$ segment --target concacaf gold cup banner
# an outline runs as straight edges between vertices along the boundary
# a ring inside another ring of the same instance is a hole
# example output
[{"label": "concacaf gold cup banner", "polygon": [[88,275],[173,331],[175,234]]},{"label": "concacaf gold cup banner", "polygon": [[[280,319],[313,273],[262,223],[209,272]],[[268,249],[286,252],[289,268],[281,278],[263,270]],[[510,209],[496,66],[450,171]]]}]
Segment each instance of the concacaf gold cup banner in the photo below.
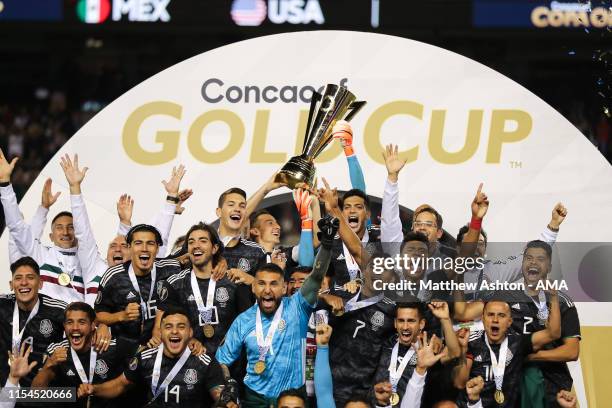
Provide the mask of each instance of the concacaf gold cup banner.
[{"label": "concacaf gold cup banner", "polygon": [[[99,246],[104,251],[117,230],[116,201],[123,192],[135,197],[135,222],[147,222],[158,211],[166,196],[159,180],[166,179],[173,165],[184,163],[188,170],[181,186],[195,190],[184,214],[175,218],[172,239],[197,220],[214,221],[217,196],[230,186],[239,186],[252,193],[302,147],[311,92],[329,83],[342,83],[367,104],[352,121],[355,150],[365,174],[368,193],[381,198],[386,174],[381,155],[384,144],[397,143],[408,162],[400,177],[400,204],[410,208],[427,201],[445,216],[445,229],[454,232],[469,219],[469,203],[481,181],[492,203],[485,222],[489,238],[498,242],[520,242],[537,238],[557,200],[570,210],[558,240],[572,242],[609,240],[612,220],[607,214],[612,205],[612,166],[570,122],[531,92],[493,70],[463,56],[424,43],[372,33],[323,31],[280,34],[236,43],[195,56],[149,78],[111,103],[75,134],[42,171],[19,206],[28,221],[39,204],[43,181],[50,176],[62,194],[51,215],[69,207],[69,193],[59,162],[60,155],[78,153],[81,163],[90,168],[82,188]],[[612,399],[609,368],[612,355],[605,340],[612,337],[612,303],[583,303],[578,305],[583,332],[580,362],[570,364],[581,406],[606,407]],[[347,166],[339,143],[334,142],[317,158],[317,173],[342,189],[350,188]],[[6,267],[2,289],[7,290],[9,273]],[[7,266],[8,252],[0,251],[1,262]],[[5,231],[0,244],[7,249],[8,235]]]}]

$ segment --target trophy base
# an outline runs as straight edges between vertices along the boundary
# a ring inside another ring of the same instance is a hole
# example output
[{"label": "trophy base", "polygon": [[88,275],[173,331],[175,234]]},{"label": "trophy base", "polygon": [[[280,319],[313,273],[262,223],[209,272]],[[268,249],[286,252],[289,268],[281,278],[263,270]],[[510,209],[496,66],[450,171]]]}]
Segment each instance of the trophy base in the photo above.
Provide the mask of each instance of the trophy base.
[{"label": "trophy base", "polygon": [[316,172],[315,171],[314,163],[303,156],[294,156],[285,164],[276,176],[275,181],[287,184],[290,189],[295,189],[297,184],[306,184],[312,188]]}]

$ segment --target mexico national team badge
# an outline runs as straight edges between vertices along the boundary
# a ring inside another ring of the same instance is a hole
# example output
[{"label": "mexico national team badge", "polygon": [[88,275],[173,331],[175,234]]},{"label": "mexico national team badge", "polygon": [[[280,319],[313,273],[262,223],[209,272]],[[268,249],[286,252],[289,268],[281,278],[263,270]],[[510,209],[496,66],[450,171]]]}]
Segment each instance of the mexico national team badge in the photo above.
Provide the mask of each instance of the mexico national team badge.
[{"label": "mexico national team badge", "polygon": [[62,272],[58,277],[58,283],[62,286],[67,286],[70,284],[71,280],[71,279],[70,275],[64,272]]},{"label": "mexico national team badge", "polygon": [[46,337],[48,337],[53,331],[53,327],[51,322],[49,319],[45,319],[41,321],[39,330],[42,335]]},{"label": "mexico national team badge", "polygon": [[284,319],[279,320],[278,329],[279,332],[283,332],[284,331],[286,327],[286,323]]},{"label": "mexico national team badge", "polygon": [[245,272],[248,272],[250,269],[250,265],[249,261],[245,258],[240,258],[240,259],[238,262],[238,263],[237,267]]},{"label": "mexico national team badge", "polygon": [[254,366],[254,371],[257,375],[261,375],[265,370],[266,369],[266,365],[265,362],[260,360]]}]

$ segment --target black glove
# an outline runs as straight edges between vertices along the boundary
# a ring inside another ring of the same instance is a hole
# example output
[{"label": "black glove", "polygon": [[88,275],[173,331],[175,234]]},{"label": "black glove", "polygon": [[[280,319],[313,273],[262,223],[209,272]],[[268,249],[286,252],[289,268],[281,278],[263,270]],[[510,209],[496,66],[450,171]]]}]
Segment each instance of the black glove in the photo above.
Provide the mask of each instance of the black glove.
[{"label": "black glove", "polygon": [[238,398],[239,392],[238,385],[237,381],[231,378],[227,378],[219,399],[214,407],[225,408],[228,403],[231,402],[238,404]]},{"label": "black glove", "polygon": [[340,223],[338,219],[329,215],[327,215],[318,221],[318,226],[320,230],[317,234],[317,236],[322,246],[327,249],[331,249],[333,242],[338,230]]}]

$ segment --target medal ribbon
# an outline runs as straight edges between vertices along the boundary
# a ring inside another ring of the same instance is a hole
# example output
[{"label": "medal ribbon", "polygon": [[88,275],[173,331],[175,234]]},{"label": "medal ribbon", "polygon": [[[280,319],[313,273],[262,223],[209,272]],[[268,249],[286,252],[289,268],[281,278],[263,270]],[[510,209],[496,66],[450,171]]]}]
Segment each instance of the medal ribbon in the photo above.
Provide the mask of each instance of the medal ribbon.
[{"label": "medal ribbon", "polygon": [[22,337],[25,331],[27,325],[38,312],[40,303],[40,300],[37,301],[34,307],[31,311],[21,331],[19,329],[19,310],[17,300],[15,300],[13,315],[12,330],[12,350],[13,354],[18,355],[20,350],[21,342]]},{"label": "medal ribbon", "polygon": [[392,390],[395,394],[397,391],[397,386],[401,378],[404,371],[416,350],[411,346],[405,354],[399,366],[397,364],[399,349],[399,340],[394,346],[392,350],[391,358],[389,368],[389,378],[392,388]]},{"label": "medal ribbon", "polygon": [[538,301],[536,302],[533,297],[528,295],[529,297],[536,306],[538,310],[537,316],[541,323],[543,324],[548,320],[549,312],[546,300],[546,296],[544,291],[540,290],[538,294]]},{"label": "medal ribbon", "polygon": [[357,301],[361,293],[361,289],[354,297],[347,301],[344,307],[345,312],[355,311],[356,310],[370,306],[378,302],[383,299],[384,295],[382,293],[370,298],[363,300]]},{"label": "medal ribbon", "polygon": [[[356,279],[360,274],[360,268],[354,257],[350,253],[346,245],[343,242],[343,251],[345,259],[345,262],[351,281]],[[362,239],[362,243],[369,241],[369,235],[367,230],[366,230]]]},{"label": "medal ribbon", "polygon": [[490,345],[487,335],[485,333],[485,341],[488,348],[490,352],[490,356],[492,364],[492,369],[494,376],[496,390],[500,391],[502,390],[504,373],[505,369],[508,349],[508,337],[505,338],[500,347],[499,354],[499,362]]},{"label": "medal ribbon", "polygon": [[71,346],[71,354],[73,361],[73,363],[81,380],[83,384],[92,384],[93,380],[96,362],[97,357],[97,353],[92,347],[90,350],[90,358],[89,373],[89,377],[87,377],[85,371],[79,358],[75,351]]},{"label": "medal ribbon", "polygon": [[[147,306],[142,296],[135,273],[131,264],[130,265],[128,271],[128,275],[132,284],[134,288],[137,292],[140,298],[141,312],[142,320],[147,315],[146,310]],[[150,273],[151,279],[151,285],[149,293],[148,301],[151,302],[155,288],[156,272],[156,268],[155,263]]]},{"label": "medal ribbon", "polygon": [[160,376],[161,366],[163,355],[164,347],[163,342],[159,347],[156,356],[151,383],[151,387],[153,395],[152,403],[167,387],[178,373],[183,366],[185,364],[191,353],[190,349],[186,347],[178,361],[174,365],[160,386],[158,388],[158,383]]},{"label": "medal ribbon", "polygon": [[209,280],[209,284],[207,292],[206,304],[204,304],[199,286],[197,281],[196,272],[192,270],[190,280],[191,278],[191,286],[200,316],[201,316],[204,323],[209,324],[212,322],[212,314],[213,310],[214,296],[216,285],[216,281],[211,277]]},{"label": "medal ribbon", "polygon": [[282,301],[275,313],[272,321],[268,330],[265,340],[264,341],[263,334],[263,327],[261,315],[261,311],[259,307],[257,307],[256,316],[256,333],[257,343],[259,351],[259,361],[265,361],[265,357],[272,343],[272,341],[282,316],[283,306]]}]

